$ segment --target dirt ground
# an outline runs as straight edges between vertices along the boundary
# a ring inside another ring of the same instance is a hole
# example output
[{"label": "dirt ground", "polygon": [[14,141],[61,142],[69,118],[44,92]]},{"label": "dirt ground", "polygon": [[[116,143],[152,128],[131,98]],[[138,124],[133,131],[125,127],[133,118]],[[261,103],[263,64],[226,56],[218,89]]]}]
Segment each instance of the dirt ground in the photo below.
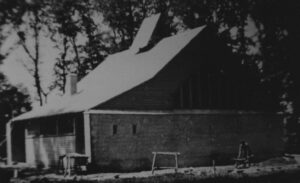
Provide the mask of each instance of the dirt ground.
[{"label": "dirt ground", "polygon": [[[276,173],[292,171],[296,170],[300,171],[300,155],[289,155],[287,156],[274,158],[266,161],[255,164],[248,168],[237,168],[233,165],[224,166],[208,167],[193,167],[179,168],[178,173],[188,175],[199,178],[204,178],[220,176],[233,177],[239,177],[243,176],[256,177],[263,175],[267,175]],[[57,181],[77,180],[84,181],[102,181],[120,179],[140,178],[144,178],[157,176],[161,176],[175,173],[174,169],[167,169],[163,170],[156,170],[153,175],[151,171],[134,172],[130,173],[100,173],[85,175],[74,175],[68,176],[58,175],[54,173],[44,174],[44,175],[24,177],[22,182],[28,182],[45,179],[56,182]]]}]

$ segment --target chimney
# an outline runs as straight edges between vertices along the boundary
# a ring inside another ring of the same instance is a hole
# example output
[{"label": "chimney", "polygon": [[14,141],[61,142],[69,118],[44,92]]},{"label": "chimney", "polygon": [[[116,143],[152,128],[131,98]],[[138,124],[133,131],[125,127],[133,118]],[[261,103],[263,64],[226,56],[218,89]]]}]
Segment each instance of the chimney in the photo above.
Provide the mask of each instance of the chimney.
[{"label": "chimney", "polygon": [[77,93],[77,75],[75,74],[68,74],[66,80],[65,91],[65,95],[72,96],[72,95]]}]

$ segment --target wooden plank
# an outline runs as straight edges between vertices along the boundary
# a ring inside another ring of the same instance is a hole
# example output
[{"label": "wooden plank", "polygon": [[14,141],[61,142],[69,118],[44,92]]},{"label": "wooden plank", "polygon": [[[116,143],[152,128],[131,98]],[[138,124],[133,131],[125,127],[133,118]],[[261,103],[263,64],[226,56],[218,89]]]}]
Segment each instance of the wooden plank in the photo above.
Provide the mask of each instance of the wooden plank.
[{"label": "wooden plank", "polygon": [[155,152],[153,156],[152,169],[152,175],[154,172],[155,168],[156,154]]},{"label": "wooden plank", "polygon": [[157,167],[155,168],[164,169],[172,169],[176,167]]},{"label": "wooden plank", "polygon": [[178,152],[153,152],[151,153],[156,154],[169,155],[180,155],[180,153]]}]

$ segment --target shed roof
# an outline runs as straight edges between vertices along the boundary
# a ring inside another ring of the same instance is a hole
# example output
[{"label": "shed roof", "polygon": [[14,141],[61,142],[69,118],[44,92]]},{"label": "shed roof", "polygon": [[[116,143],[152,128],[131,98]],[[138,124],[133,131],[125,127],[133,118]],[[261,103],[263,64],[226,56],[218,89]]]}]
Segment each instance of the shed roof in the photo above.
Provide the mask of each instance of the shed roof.
[{"label": "shed roof", "polygon": [[43,117],[69,113],[83,112],[84,111],[90,109],[103,103],[137,86],[151,79],[161,70],[194,38],[203,30],[205,26],[197,28],[180,33],[174,36],[168,37],[163,39],[154,47],[148,51],[137,54],[131,49],[108,56],[103,62],[78,83],[78,92],[71,96],[64,96],[50,102],[43,106],[23,114],[13,119],[13,121],[27,120],[27,119]]}]

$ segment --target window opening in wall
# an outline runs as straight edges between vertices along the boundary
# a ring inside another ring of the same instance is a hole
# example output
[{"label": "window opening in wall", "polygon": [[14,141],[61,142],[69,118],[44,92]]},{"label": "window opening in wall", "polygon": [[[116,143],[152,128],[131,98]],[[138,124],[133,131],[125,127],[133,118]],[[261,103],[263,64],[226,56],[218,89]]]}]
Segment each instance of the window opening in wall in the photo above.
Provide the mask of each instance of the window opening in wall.
[{"label": "window opening in wall", "polygon": [[118,126],[117,125],[113,125],[113,135],[116,135],[117,134]]},{"label": "window opening in wall", "polygon": [[27,133],[28,137],[37,137],[41,135],[42,136],[55,136],[74,135],[75,133],[75,119],[73,118],[59,117],[61,118],[55,118],[43,119],[43,121],[33,121],[27,124]]},{"label": "window opening in wall", "polygon": [[132,134],[135,135],[137,131],[137,126],[138,125],[134,124],[132,126]]},{"label": "window opening in wall", "polygon": [[58,135],[70,135],[74,134],[74,121],[72,120],[66,120],[64,121],[58,121]]},{"label": "window opening in wall", "polygon": [[34,137],[39,136],[40,132],[40,126],[38,122],[34,121],[30,122],[27,124],[27,126],[28,134],[26,134],[30,137]]},{"label": "window opening in wall", "polygon": [[40,134],[43,135],[50,136],[57,135],[57,125],[56,121],[46,120],[42,122],[41,123],[40,130]]}]

